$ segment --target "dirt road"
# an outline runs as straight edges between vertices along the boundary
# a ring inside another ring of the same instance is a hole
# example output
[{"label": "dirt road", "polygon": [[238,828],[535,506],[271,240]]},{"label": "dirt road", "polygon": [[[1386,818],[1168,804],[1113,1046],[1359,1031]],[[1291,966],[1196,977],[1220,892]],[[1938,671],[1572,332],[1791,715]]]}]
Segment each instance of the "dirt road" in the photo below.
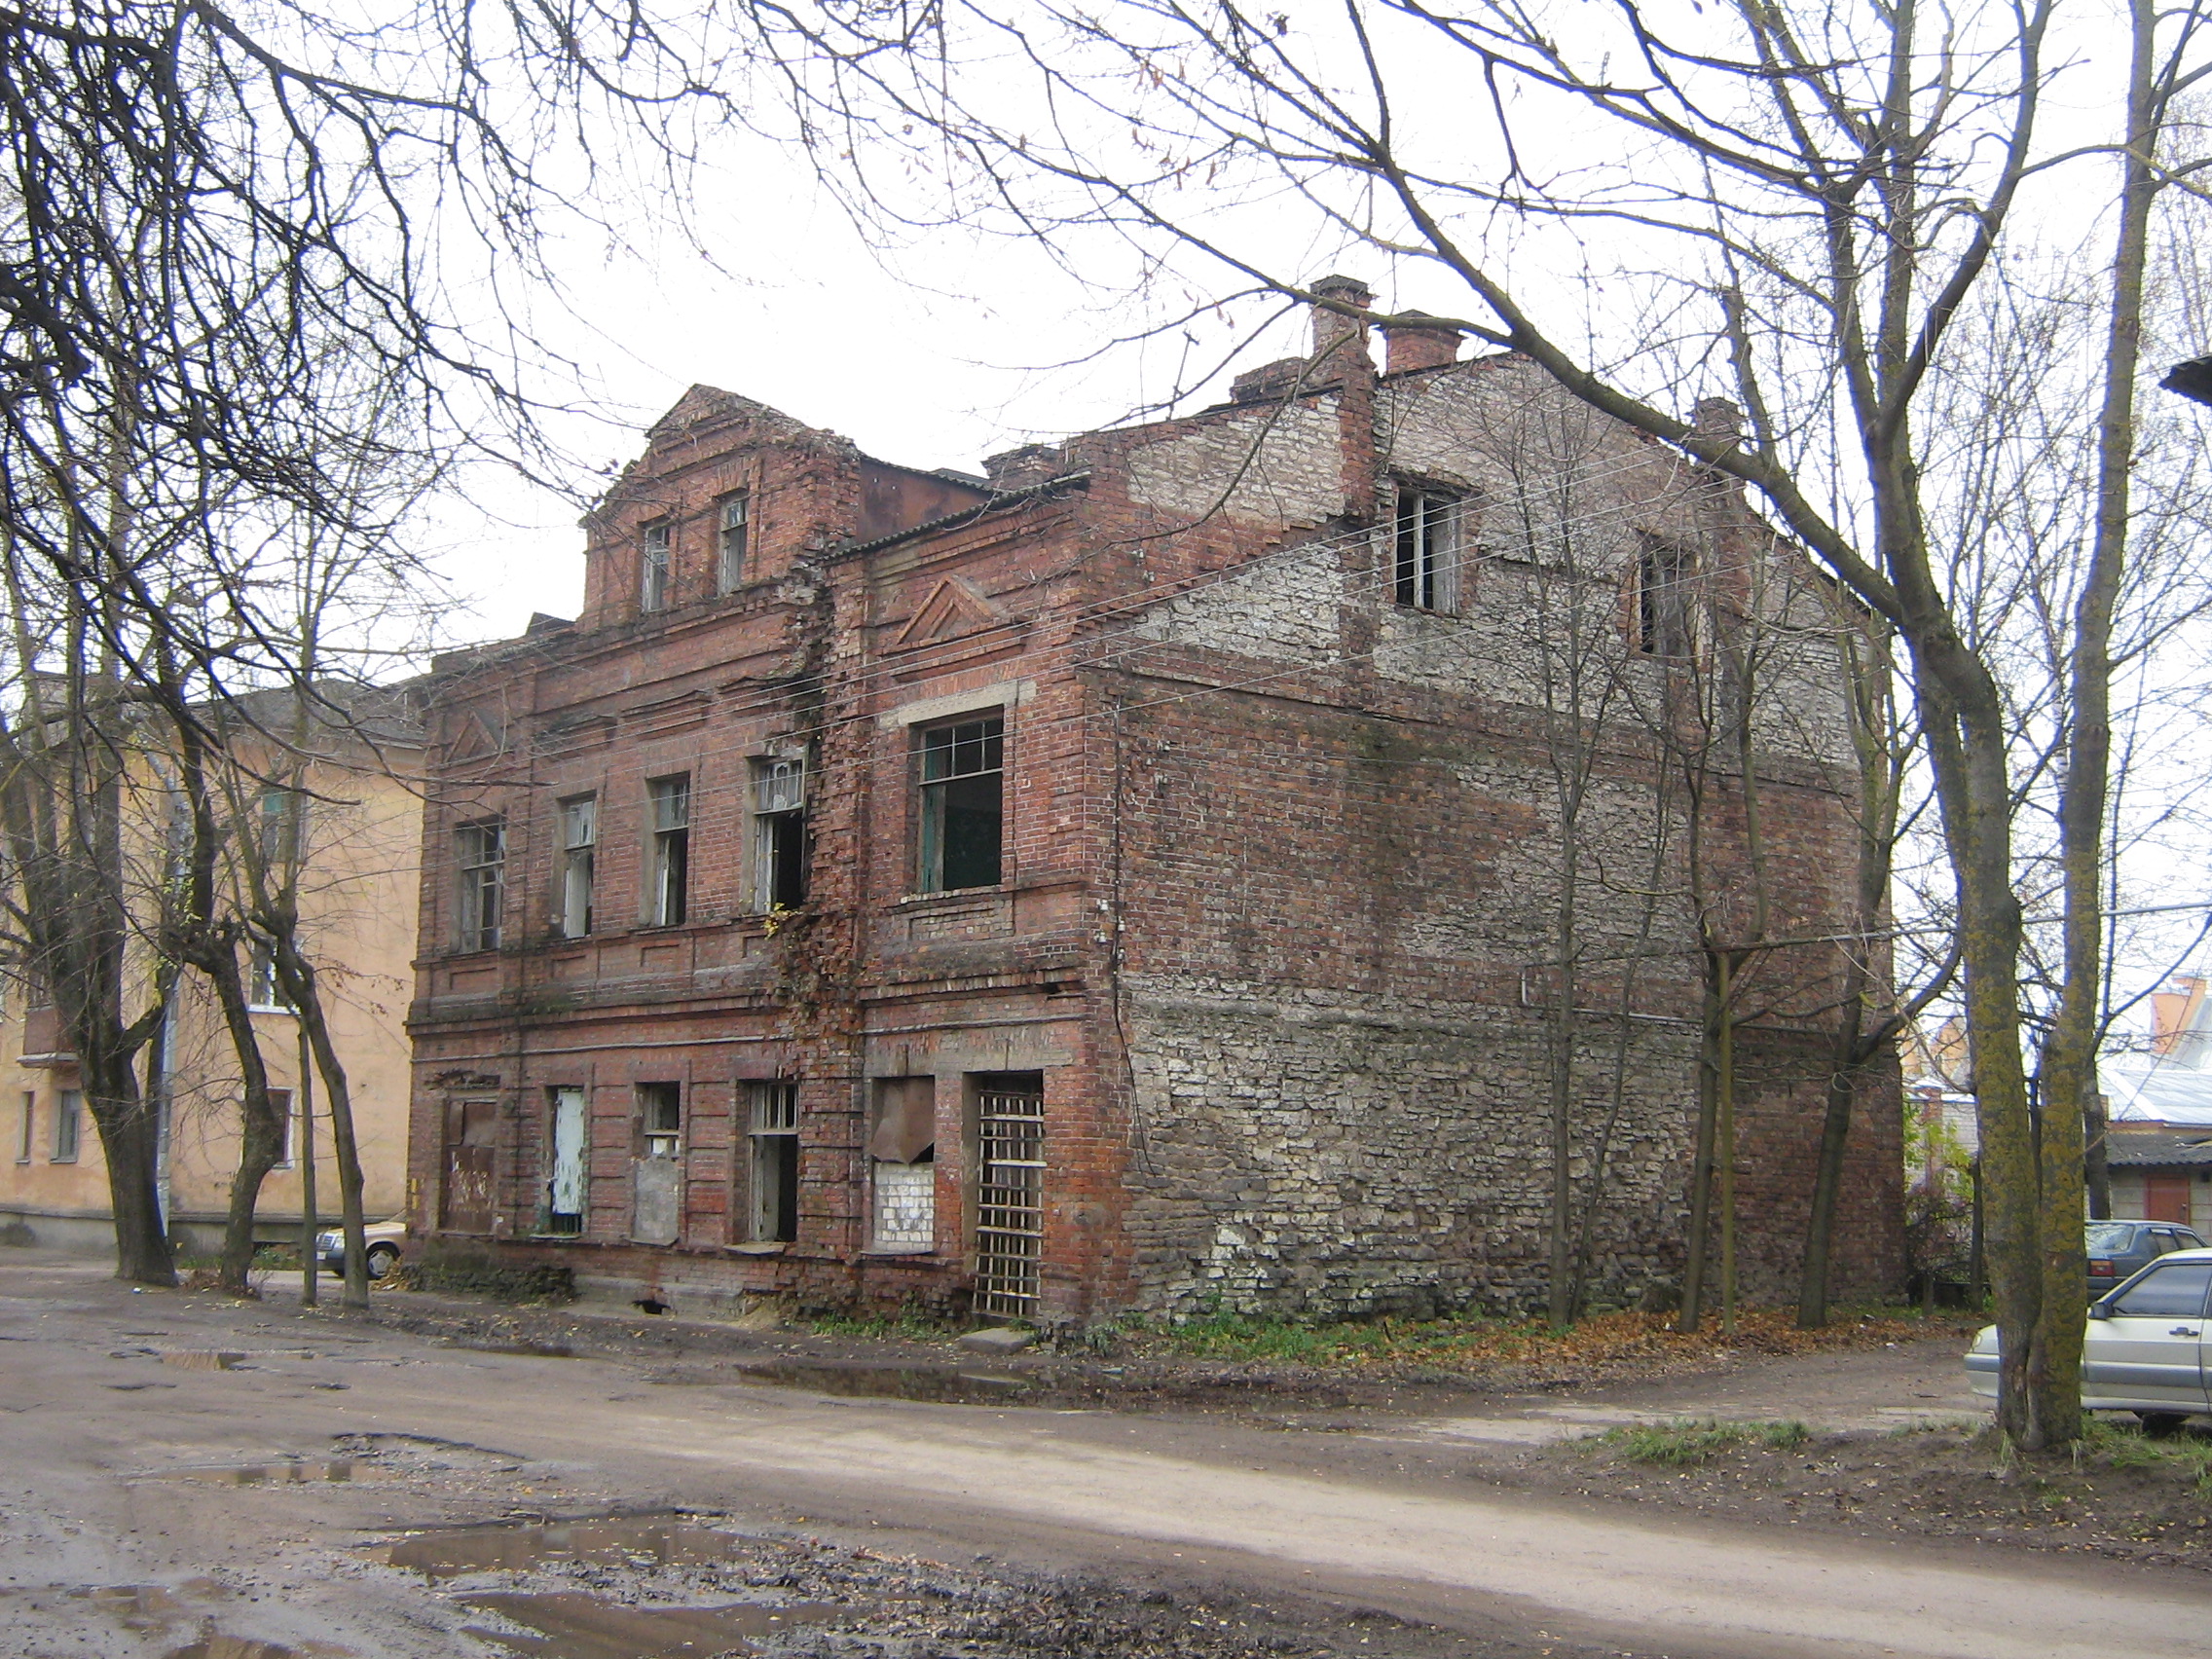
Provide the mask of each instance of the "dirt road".
[{"label": "dirt road", "polygon": [[[468,1602],[369,1547],[403,1530],[526,1515],[575,1516],[674,1507],[716,1512],[761,1537],[826,1540],[847,1563],[919,1557],[1018,1596],[1039,1574],[1086,1573],[1136,1606],[1173,1605],[1178,1644],[1197,1627],[1249,1633],[1262,1649],[1411,1654],[1924,1655],[1934,1659],[2162,1659],[2202,1648],[2212,1598],[2200,1575],[1955,1548],[1792,1535],[1498,1491],[1449,1422],[1379,1419],[1355,1433],[1270,1429],[1215,1419],[831,1397],[799,1388],[649,1381],[649,1370],[615,1362],[451,1349],[359,1320],[118,1287],[97,1269],[9,1251],[0,1264],[0,1652],[279,1658],[263,1641],[302,1654],[455,1655],[503,1651],[468,1628],[499,1628],[496,1595]],[[532,1646],[509,1634],[505,1650],[606,1655],[713,1651],[687,1644]],[[1106,1652],[1102,1637],[1038,1646],[1053,1652]],[[747,1639],[815,1652],[797,1631]],[[1130,1651],[1186,1651],[1155,1633]]]}]

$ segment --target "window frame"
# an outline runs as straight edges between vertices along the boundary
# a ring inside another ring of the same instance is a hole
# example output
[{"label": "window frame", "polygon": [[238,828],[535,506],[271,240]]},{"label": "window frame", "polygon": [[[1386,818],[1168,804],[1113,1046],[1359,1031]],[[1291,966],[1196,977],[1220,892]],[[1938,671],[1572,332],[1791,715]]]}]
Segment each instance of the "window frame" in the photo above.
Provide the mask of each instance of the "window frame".
[{"label": "window frame", "polygon": [[1690,584],[1694,575],[1695,556],[1692,550],[1648,534],[1641,537],[1636,564],[1635,620],[1637,648],[1641,654],[1661,660],[1686,660],[1694,655],[1696,632],[1689,604]]},{"label": "window frame", "polygon": [[748,1176],[744,1216],[746,1244],[784,1244],[797,1242],[799,1162],[802,1140],[799,1110],[799,1084],[794,1080],[754,1080],[743,1085],[747,1100]]},{"label": "window frame", "polygon": [[751,557],[751,490],[743,489],[725,494],[717,503],[716,541],[718,593],[734,593],[745,584],[747,567]]},{"label": "window frame", "polygon": [[664,516],[641,525],[638,600],[641,613],[658,613],[669,609],[673,591],[673,516]]},{"label": "window frame", "polygon": [[[915,892],[922,895],[981,890],[1004,885],[1007,867],[1007,723],[1004,706],[972,711],[913,727],[915,839]],[[969,778],[996,779],[996,830],[988,879],[953,883],[948,873],[948,825],[954,789]],[[976,765],[959,770],[962,748],[976,744]],[[945,769],[933,777],[933,756],[946,756]],[[960,734],[973,730],[979,735],[964,739]]]},{"label": "window frame", "polygon": [[1396,482],[1391,539],[1393,600],[1399,607],[1443,615],[1458,615],[1461,607],[1464,494],[1417,480],[1401,479]]},{"label": "window frame", "polygon": [[[457,893],[456,934],[459,948],[464,952],[496,950],[501,947],[503,936],[506,847],[506,821],[503,815],[456,825]],[[471,836],[478,838],[473,858],[468,849]]]},{"label": "window frame", "polygon": [[[645,1158],[682,1159],[683,1137],[683,1086],[678,1080],[637,1082],[633,1085],[636,1101],[640,1156]],[[664,1124],[660,1118],[664,1107],[669,1121]]]},{"label": "window frame", "polygon": [[750,800],[752,811],[752,909],[760,915],[795,909],[805,903],[809,888],[810,863],[807,830],[809,767],[804,756],[771,756],[756,757],[751,762]]},{"label": "window frame", "polygon": [[24,1088],[19,1094],[21,1116],[18,1125],[15,1162],[20,1165],[28,1165],[34,1161],[36,1142],[36,1118],[37,1090]]},{"label": "window frame", "polygon": [[[555,806],[559,835],[558,904],[554,927],[561,938],[571,940],[586,939],[593,932],[596,878],[597,816],[598,794],[594,792],[558,799]],[[582,829],[579,840],[576,827],[580,821]]]},{"label": "window frame", "polygon": [[[279,870],[301,862],[307,837],[309,809],[306,792],[273,784],[264,788],[259,798],[258,845],[265,869]],[[290,812],[296,800],[297,817]]]},{"label": "window frame", "polygon": [[280,1124],[278,1156],[274,1168],[291,1168],[295,1160],[295,1090],[288,1088],[272,1087],[267,1090],[272,1110],[277,1117]]},{"label": "window frame", "polygon": [[249,948],[247,982],[247,1000],[249,1013],[297,1014],[296,1008],[284,1000],[276,978],[274,941],[253,935]]},{"label": "window frame", "polygon": [[[645,927],[678,927],[689,920],[689,844],[691,825],[692,774],[686,772],[646,779],[646,881]],[[681,802],[681,819],[663,809],[667,802]]]},{"label": "window frame", "polygon": [[49,1163],[75,1163],[80,1161],[82,1148],[83,1091],[79,1089],[57,1089],[56,1094]]}]

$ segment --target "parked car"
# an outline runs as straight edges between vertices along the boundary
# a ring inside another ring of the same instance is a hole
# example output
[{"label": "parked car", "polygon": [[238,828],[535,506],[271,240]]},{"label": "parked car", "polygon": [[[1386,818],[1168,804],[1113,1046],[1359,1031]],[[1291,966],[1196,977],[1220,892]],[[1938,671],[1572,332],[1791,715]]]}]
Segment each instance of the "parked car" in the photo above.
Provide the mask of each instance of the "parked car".
[{"label": "parked car", "polygon": [[2092,1299],[2120,1285],[2151,1262],[2178,1250],[2204,1248],[2207,1242],[2188,1227],[2168,1222],[2134,1220],[2087,1222],[2085,1238],[2088,1261],[2088,1285]]},{"label": "parked car", "polygon": [[[2204,1368],[2212,1356],[2205,1309],[2212,1297],[2212,1249],[2187,1249],[2163,1256],[2089,1306],[2084,1341],[2081,1401],[2085,1409],[2134,1412],[2150,1431],[2170,1431],[2190,1416],[2212,1411]],[[1978,1395],[1995,1398],[2000,1353],[1995,1326],[1981,1330],[1965,1359],[1970,1384]]]},{"label": "parked car", "polygon": [[[406,1248],[408,1229],[404,1218],[393,1218],[364,1226],[367,1275],[372,1282],[387,1277],[402,1259]],[[344,1272],[345,1237],[342,1230],[320,1232],[316,1237],[316,1251],[323,1266],[333,1274],[342,1275]]]}]

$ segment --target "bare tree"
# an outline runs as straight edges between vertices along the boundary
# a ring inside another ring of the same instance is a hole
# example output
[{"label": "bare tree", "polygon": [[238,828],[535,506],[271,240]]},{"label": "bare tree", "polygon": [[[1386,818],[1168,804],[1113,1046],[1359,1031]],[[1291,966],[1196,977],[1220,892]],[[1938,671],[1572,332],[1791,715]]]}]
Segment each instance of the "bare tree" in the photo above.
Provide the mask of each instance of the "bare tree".
[{"label": "bare tree", "polygon": [[[1969,13],[1932,5],[1727,5],[1662,21],[1628,0],[1557,30],[1550,15],[1503,0],[1446,15],[1414,0],[1355,0],[1332,16],[1133,0],[1105,11],[977,0],[931,17],[928,35],[859,7],[788,16],[794,90],[808,118],[838,130],[822,152],[867,158],[850,176],[915,218],[952,212],[1054,240],[1072,265],[1103,235],[1186,270],[1227,268],[1258,294],[1308,296],[1276,229],[1295,203],[1308,230],[1416,261],[1459,284],[1471,311],[1449,320],[1530,359],[1593,406],[1749,485],[1788,531],[1895,634],[1926,751],[1951,874],[1988,1183],[1989,1251],[2004,1349],[1999,1417],[2015,1444],[2038,1449],[2076,1437],[2081,1326],[2081,1041],[2069,1035],[2057,1059],[2070,1076],[2033,1116],[2019,1027],[2024,916],[2014,890],[2017,791],[2003,654],[1975,636],[1950,577],[1966,550],[1936,538],[1952,455],[1925,416],[1957,359],[1952,328],[2053,191],[2073,206],[2120,156],[2119,276],[2104,301],[2115,343],[2141,322],[2124,270],[2158,189],[2184,170],[2154,160],[2175,97],[2198,77],[2198,12],[2135,10],[2126,119],[2087,144],[2051,144],[2042,129],[2055,11],[2049,0]],[[2125,574],[2125,524],[2107,469],[2098,541],[2074,612],[2067,771],[2071,846],[2085,856],[2103,813],[2103,628]],[[1552,255],[1584,260],[1602,236],[1642,303],[1610,313],[1524,272]],[[2096,1008],[2097,896],[2086,860],[2069,886],[2069,995]],[[1686,361],[1750,411],[1742,437],[1698,431],[1665,365]],[[2096,442],[2120,475],[2132,442],[2119,390],[2101,398]],[[1483,128],[1433,120],[1433,99],[1486,91]],[[944,194],[919,202],[879,162],[926,165]],[[2132,361],[2108,354],[2103,385],[2132,389]],[[1663,316],[1666,351],[1636,331]]]}]

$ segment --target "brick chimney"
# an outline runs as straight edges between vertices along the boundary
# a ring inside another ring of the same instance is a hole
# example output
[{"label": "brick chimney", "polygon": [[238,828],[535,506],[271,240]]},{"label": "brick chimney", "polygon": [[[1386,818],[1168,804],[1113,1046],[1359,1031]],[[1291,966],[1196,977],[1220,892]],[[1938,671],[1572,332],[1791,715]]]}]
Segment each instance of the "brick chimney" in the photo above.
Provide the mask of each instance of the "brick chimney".
[{"label": "brick chimney", "polygon": [[1458,330],[1449,326],[1423,326],[1428,313],[1418,312],[1406,312],[1398,322],[1385,324],[1382,330],[1386,345],[1385,372],[1391,374],[1445,366],[1456,361],[1459,340]]},{"label": "brick chimney", "polygon": [[[1355,318],[1322,304],[1314,305],[1311,315],[1313,358],[1319,367],[1314,379],[1325,385],[1346,372],[1350,355],[1366,356],[1368,328],[1363,314]],[[1334,274],[1315,282],[1311,290],[1317,300],[1330,301],[1364,312],[1372,305],[1373,293],[1362,281]]]},{"label": "brick chimney", "polygon": [[1743,410],[1731,400],[1719,397],[1706,397],[1698,400],[1693,406],[1691,424],[1698,435],[1709,439],[1742,442],[1746,418]]},{"label": "brick chimney", "polygon": [[1000,493],[1013,493],[1049,481],[1065,470],[1065,456],[1058,446],[1047,444],[1030,444],[985,458],[983,467],[990,484]]}]

